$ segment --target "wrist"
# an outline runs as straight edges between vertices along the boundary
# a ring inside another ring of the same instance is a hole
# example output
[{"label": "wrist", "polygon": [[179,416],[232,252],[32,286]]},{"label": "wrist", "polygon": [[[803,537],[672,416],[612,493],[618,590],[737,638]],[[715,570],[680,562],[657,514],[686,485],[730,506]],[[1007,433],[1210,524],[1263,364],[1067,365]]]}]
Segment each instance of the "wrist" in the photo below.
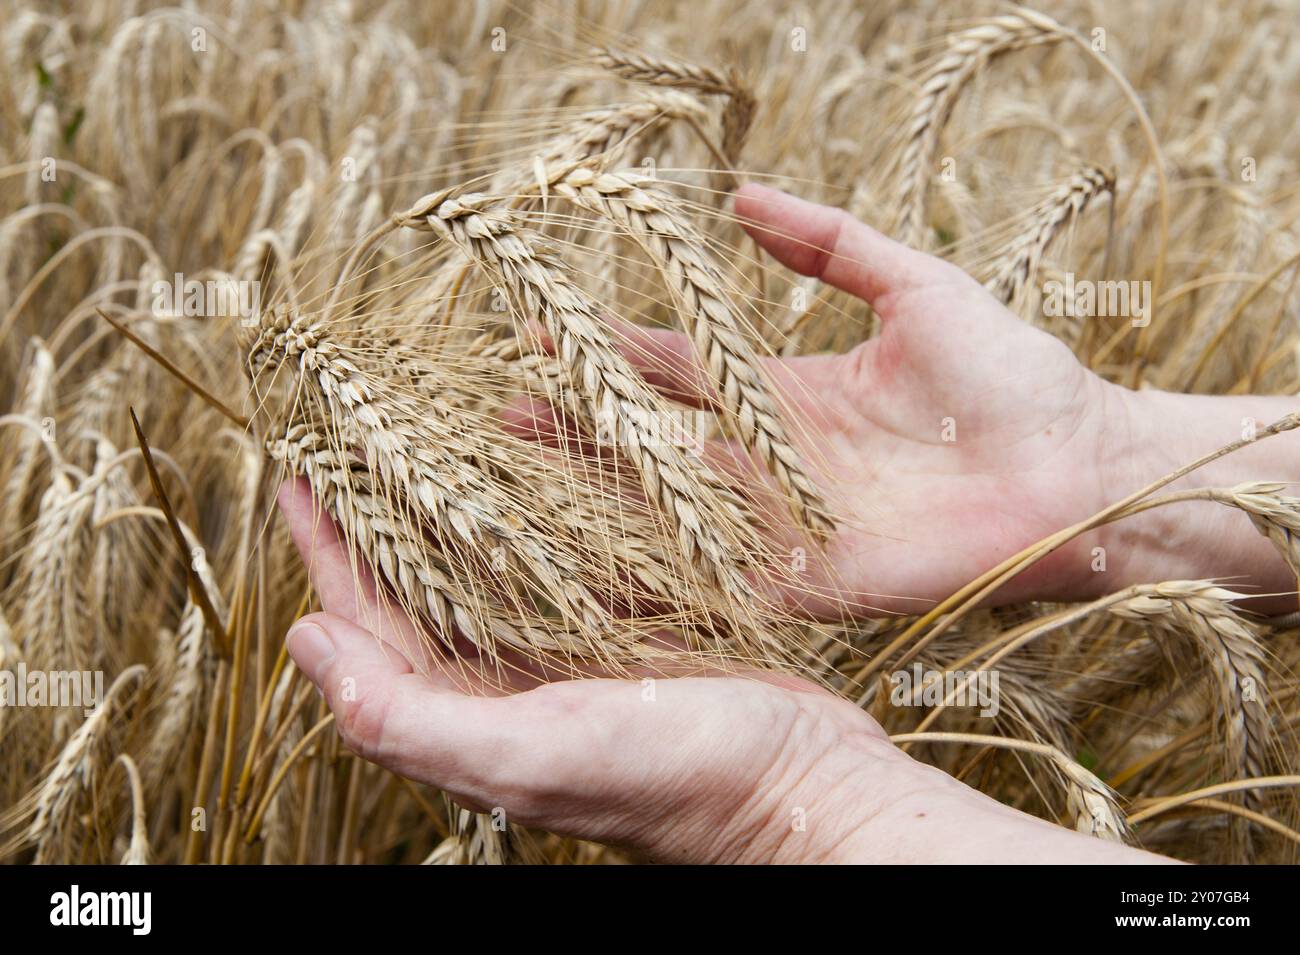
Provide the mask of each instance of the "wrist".
[{"label": "wrist", "polygon": [[[1181,407],[1164,392],[1133,390],[1120,385],[1106,383],[1107,423],[1099,456],[1102,496],[1095,504],[1094,513],[1114,504],[1196,458],[1194,453],[1183,450],[1187,440]],[[1160,508],[1101,526],[1097,532],[1100,560],[1094,564],[1093,588],[1085,595],[1091,599],[1136,583],[1183,579],[1173,571],[1169,555],[1183,552],[1193,543],[1184,539],[1186,521],[1170,520],[1174,515],[1169,508]]]},{"label": "wrist", "polygon": [[897,795],[840,843],[831,861],[855,864],[1137,864],[1168,863],[1174,861],[1113,842],[1102,840],[1027,814],[992,799],[934,767],[915,761],[897,749],[898,757],[890,767]]},{"label": "wrist", "polygon": [[[1234,577],[1234,589],[1265,594],[1295,590],[1296,583],[1280,556],[1243,512],[1212,501],[1188,501],[1160,506],[1098,529],[1106,572],[1098,574],[1092,597],[1135,584],[1170,580]],[[1117,409],[1101,458],[1106,499],[1097,509],[1118,501],[1173,471],[1271,424],[1295,407],[1295,399],[1283,397],[1185,395],[1154,390],[1136,391],[1110,384],[1110,403]],[[1198,488],[1230,486],[1251,480],[1286,480],[1300,477],[1300,457],[1286,435],[1241,448],[1170,483],[1152,496]],[[1293,596],[1252,601],[1249,608],[1263,613],[1295,610]]]},{"label": "wrist", "polygon": [[[633,810],[619,809],[612,823],[574,828],[573,835],[626,845],[659,862],[695,864],[795,864],[829,862],[841,842],[890,797],[890,767],[901,755],[871,718],[853,704],[795,678],[763,672],[746,681],[746,690],[763,702],[735,710],[746,718],[724,740],[715,740],[697,760],[658,780],[654,788],[635,799]],[[649,800],[656,800],[650,813],[643,810]]]},{"label": "wrist", "polygon": [[1065,832],[1058,827],[1020,813],[989,798],[934,767],[917,761],[889,742],[890,754],[881,754],[874,766],[861,763],[845,788],[856,792],[872,778],[887,777],[883,792],[877,793],[872,804],[859,814],[855,825],[819,860],[840,864],[947,864],[965,862],[1008,862],[1016,859],[1004,851],[1003,840],[1041,839]]},{"label": "wrist", "polygon": [[1110,853],[1128,851],[1024,814],[991,799],[932,766],[916,761],[892,743],[867,716],[852,706],[854,721],[858,726],[840,735],[810,762],[787,765],[786,782],[769,786],[762,797],[756,834],[733,860],[748,863],[795,864],[943,864],[963,862],[1012,863],[1045,854],[1068,861],[1100,853],[1104,861],[1116,861]]},{"label": "wrist", "polygon": [[719,831],[720,840],[704,844],[705,852],[696,854],[696,861],[735,862],[750,864],[812,864],[850,861],[845,850],[856,836],[870,827],[871,819],[901,797],[906,788],[894,770],[911,762],[861,709],[824,691],[801,691],[792,695],[799,710],[798,723],[783,735],[783,744],[769,768],[753,784],[750,795]]}]

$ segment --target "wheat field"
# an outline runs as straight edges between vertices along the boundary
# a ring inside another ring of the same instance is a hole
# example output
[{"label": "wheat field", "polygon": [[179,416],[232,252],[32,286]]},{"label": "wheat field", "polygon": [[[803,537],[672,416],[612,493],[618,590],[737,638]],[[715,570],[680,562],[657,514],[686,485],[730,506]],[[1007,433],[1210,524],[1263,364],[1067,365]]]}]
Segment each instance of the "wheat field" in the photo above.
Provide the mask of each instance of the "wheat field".
[{"label": "wheat field", "polygon": [[[862,302],[764,259],[738,226],[727,195],[741,182],[763,183],[845,209],[889,235],[956,263],[1105,379],[1133,387],[1213,394],[1300,393],[1300,189],[1298,6],[1282,1],[1069,0],[1038,10],[981,2],[449,2],[0,2],[0,671],[100,674],[97,708],[0,705],[0,858],[12,863],[622,863],[634,853],[494,822],[346,751],[322,702],[282,649],[291,621],[320,605],[274,502],[286,476],[303,478],[353,550],[418,626],[422,648],[499,687],[520,667],[627,675],[684,666],[785,668],[859,703],[914,754],[1001,801],[1051,821],[1196,862],[1295,862],[1300,841],[1296,737],[1300,619],[1249,613],[1230,580],[1154,581],[1082,605],[1027,603],[986,610],[969,587],[927,613],[794,615],[754,578],[800,587],[789,528],[816,544],[852,516],[835,512],[764,359],[844,350],[877,333],[877,320]],[[648,384],[627,354],[628,324],[688,332],[720,397],[714,409],[692,412]],[[1003,706],[993,722],[954,706],[891,707],[885,673],[916,663],[941,671],[997,666]],[[1078,273],[1149,282],[1154,321],[1082,320],[1044,308],[1046,284]],[[1271,473],[1216,494],[1300,568],[1300,500]],[[778,508],[759,509],[737,464],[694,454],[689,441],[646,439],[666,428],[735,439]],[[556,426],[545,448],[510,416],[540,404]],[[1132,500],[1104,518],[1121,521],[1144,505]]]}]

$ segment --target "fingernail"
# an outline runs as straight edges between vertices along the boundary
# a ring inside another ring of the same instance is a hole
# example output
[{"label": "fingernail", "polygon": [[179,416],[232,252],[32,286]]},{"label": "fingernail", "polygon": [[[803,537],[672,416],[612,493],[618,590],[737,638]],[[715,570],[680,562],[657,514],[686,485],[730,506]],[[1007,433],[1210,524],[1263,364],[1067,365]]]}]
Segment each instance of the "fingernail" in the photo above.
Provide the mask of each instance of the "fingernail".
[{"label": "fingernail", "polygon": [[335,654],[335,648],[328,634],[320,627],[311,623],[301,623],[292,627],[287,637],[287,648],[298,667],[314,682],[319,683],[324,670]]}]

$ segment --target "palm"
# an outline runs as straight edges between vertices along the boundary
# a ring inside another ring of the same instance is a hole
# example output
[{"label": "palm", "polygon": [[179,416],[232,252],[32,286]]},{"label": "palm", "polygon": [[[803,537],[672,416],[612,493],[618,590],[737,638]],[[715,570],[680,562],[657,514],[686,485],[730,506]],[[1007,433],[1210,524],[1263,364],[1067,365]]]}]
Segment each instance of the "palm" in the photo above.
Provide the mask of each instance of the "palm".
[{"label": "palm", "polygon": [[[1023,324],[962,273],[941,268],[935,282],[876,302],[885,320],[882,335],[844,355],[790,359],[776,374],[791,377],[784,385],[806,416],[823,419],[810,431],[811,457],[821,461],[839,515],[850,515],[828,547],[826,562],[814,562],[811,589],[846,595],[867,609],[917,610],[920,602],[941,598],[1011,553],[1085,515],[1071,510],[1071,502],[1096,498],[1076,486],[1092,472],[1078,466],[1090,458],[1105,418],[1090,376],[1060,342]],[[826,600],[805,605],[813,612],[830,609]]]}]

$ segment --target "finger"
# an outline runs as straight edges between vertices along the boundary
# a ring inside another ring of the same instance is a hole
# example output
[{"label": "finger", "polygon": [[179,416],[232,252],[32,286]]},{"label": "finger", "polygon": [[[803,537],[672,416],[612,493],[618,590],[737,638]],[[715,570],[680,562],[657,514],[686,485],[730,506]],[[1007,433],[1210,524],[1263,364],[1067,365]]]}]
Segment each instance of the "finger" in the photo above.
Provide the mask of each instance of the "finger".
[{"label": "finger", "polygon": [[766,250],[785,265],[802,274],[817,277],[868,302],[882,314],[888,311],[888,297],[909,289],[951,278],[945,263],[892,240],[841,210],[809,202],[776,190],[754,184],[745,184],[735,195],[735,212],[744,220],[747,232]]}]

